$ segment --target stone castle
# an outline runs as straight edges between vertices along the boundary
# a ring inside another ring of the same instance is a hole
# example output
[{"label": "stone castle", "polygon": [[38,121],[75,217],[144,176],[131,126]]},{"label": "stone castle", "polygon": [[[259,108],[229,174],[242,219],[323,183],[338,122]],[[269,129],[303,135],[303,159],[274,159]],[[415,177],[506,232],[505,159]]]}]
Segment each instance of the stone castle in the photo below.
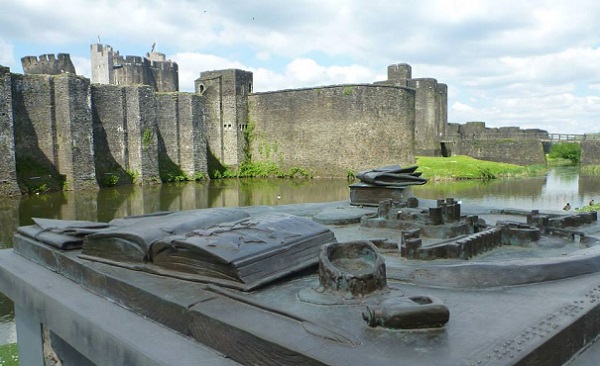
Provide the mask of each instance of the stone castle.
[{"label": "stone castle", "polygon": [[[16,74],[0,66],[0,154],[5,157],[0,164],[0,196],[51,189],[75,189],[138,182],[143,184],[170,180],[174,177],[207,177],[219,166],[236,166],[245,160],[273,162],[283,169],[304,168],[314,177],[346,177],[349,173],[385,165],[415,163],[415,155],[439,156],[461,145],[447,146],[447,86],[432,78],[413,78],[410,64],[389,65],[387,80],[366,84],[347,84],[253,93],[253,73],[236,69],[206,71],[195,81],[195,93],[178,92],[178,66],[162,54],[150,51],[145,58],[134,56],[122,57],[108,45],[92,44],[92,80],[76,75],[74,70],[66,67],[68,56],[23,57],[24,75]],[[63,186],[51,185],[58,180]]]},{"label": "stone castle", "polygon": [[114,51],[111,46],[102,44],[92,44],[90,48],[92,68],[91,70],[92,74],[91,83],[123,85],[133,85],[140,84],[152,86],[156,92],[173,92],[178,91],[179,87],[178,80],[178,67],[177,63],[166,59],[166,55],[155,51],[153,46],[152,51],[146,54],[146,57],[132,56],[121,56],[118,51]]}]

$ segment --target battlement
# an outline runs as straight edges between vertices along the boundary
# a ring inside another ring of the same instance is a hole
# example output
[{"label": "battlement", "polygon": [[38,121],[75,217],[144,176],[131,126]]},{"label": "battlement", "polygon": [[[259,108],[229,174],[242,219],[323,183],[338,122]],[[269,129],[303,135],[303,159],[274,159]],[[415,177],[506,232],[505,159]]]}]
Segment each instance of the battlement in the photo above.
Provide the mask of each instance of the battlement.
[{"label": "battlement", "polygon": [[53,75],[65,73],[70,73],[75,74],[76,72],[70,58],[70,55],[65,53],[60,53],[56,56],[53,54],[46,54],[38,56],[26,56],[21,59],[22,66],[25,74],[46,74]]},{"label": "battlement", "polygon": [[110,45],[98,44],[93,44],[89,47],[92,53],[94,52],[99,53],[102,55],[109,55],[109,54],[114,57],[118,57],[120,56],[118,51],[114,51],[112,47]]},{"label": "battlement", "polygon": [[140,56],[136,56],[126,55],[124,61],[126,62],[125,63],[133,65],[149,65],[149,60]]}]

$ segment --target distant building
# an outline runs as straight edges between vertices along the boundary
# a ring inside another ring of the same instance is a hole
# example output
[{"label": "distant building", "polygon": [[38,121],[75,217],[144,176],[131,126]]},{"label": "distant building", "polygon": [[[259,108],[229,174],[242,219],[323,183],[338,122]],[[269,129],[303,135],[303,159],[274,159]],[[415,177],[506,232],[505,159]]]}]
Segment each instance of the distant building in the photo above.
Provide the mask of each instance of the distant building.
[{"label": "distant building", "polygon": [[165,54],[153,51],[146,54],[146,57],[134,56],[121,56],[118,51],[114,51],[111,46],[102,44],[92,44],[90,48],[91,49],[92,83],[123,85],[133,85],[140,84],[152,86],[157,92],[174,92],[179,90],[178,73],[178,64],[166,58]]}]

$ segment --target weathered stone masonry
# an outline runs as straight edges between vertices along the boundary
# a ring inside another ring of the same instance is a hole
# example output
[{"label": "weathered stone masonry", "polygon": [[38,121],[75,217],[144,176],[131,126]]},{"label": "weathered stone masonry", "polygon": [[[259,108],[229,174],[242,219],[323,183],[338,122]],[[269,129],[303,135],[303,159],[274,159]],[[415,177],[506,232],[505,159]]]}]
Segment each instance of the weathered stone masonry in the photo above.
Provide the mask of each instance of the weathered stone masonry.
[{"label": "weathered stone masonry", "polygon": [[[51,75],[29,75],[11,74],[9,69],[2,67],[0,71],[0,144],[3,155],[0,172],[0,194],[4,195],[62,189],[82,189],[107,185],[132,183],[134,177],[141,184],[160,182],[160,161],[171,174],[192,177],[207,176],[206,143],[202,96],[188,93],[156,93],[150,86],[121,86],[95,84],[90,86],[89,79],[71,74]],[[174,108],[159,110],[171,97],[174,101]],[[162,138],[177,130],[174,138]]]},{"label": "weathered stone masonry", "polygon": [[372,85],[341,85],[327,87],[252,94],[248,99],[249,121],[254,124],[253,158],[260,160],[268,160],[279,162],[284,170],[293,167],[309,167],[316,176],[327,177],[343,177],[350,171],[354,172],[371,168],[375,166],[414,162],[413,146],[414,142],[415,110],[415,91],[409,88]]},{"label": "weathered stone masonry", "polygon": [[12,105],[11,78],[10,68],[0,66],[0,156],[3,156],[0,160],[0,195],[4,196],[20,194],[17,182],[16,168],[13,117]]},{"label": "weathered stone masonry", "polygon": [[[108,69],[122,70],[126,65],[114,63],[128,61],[109,50],[92,45],[92,56],[112,56],[92,66],[97,79],[103,74],[102,83],[90,85],[89,80],[72,74],[50,75],[23,75],[4,73],[3,90],[10,90],[4,97],[3,110],[6,124],[14,124],[14,150],[7,143],[9,155],[14,151],[15,163],[7,162],[9,171],[14,164],[18,174],[2,173],[2,178],[13,184],[16,176],[22,193],[48,189],[78,189],[93,186],[139,183],[144,184],[187,177],[208,176],[209,160],[228,166],[237,166],[251,155],[253,160],[274,162],[284,169],[295,167],[305,168],[315,177],[345,177],[348,173],[388,164],[412,164],[415,160],[416,131],[432,136],[427,142],[429,151],[434,154],[445,125],[446,89],[433,79],[410,79],[410,65],[395,65],[388,81],[371,84],[340,85],[252,94],[253,76],[251,72],[233,69],[202,72],[196,83],[196,93],[156,92],[157,84],[147,86],[136,84],[140,80],[123,78],[110,85],[116,74],[105,74]],[[137,69],[141,76],[147,71]],[[122,83],[135,85],[113,85]]]},{"label": "weathered stone masonry", "polygon": [[88,79],[70,74],[62,74],[58,76],[40,75],[24,75],[12,74],[13,119],[15,142],[15,156],[18,175],[17,177],[22,190],[38,190],[62,188],[52,186],[57,181],[62,182],[63,188],[82,189],[95,185],[95,175],[93,163],[90,104],[90,87]]},{"label": "weathered stone masonry", "polygon": [[477,159],[523,165],[546,164],[544,149],[541,139],[549,137],[547,131],[536,129],[527,129],[523,130],[517,127],[486,128],[485,122],[469,122],[464,124],[448,123],[444,145],[449,155],[467,155]]},{"label": "weathered stone masonry", "polygon": [[136,177],[138,183],[145,184],[159,182],[164,177],[160,177],[161,168],[168,173],[192,177],[198,174],[207,175],[206,150],[206,141],[204,131],[202,103],[199,96],[187,93],[156,93],[148,86],[122,86],[94,84],[92,88],[95,151],[98,180],[101,185],[116,176],[120,184],[133,183],[132,178]]}]

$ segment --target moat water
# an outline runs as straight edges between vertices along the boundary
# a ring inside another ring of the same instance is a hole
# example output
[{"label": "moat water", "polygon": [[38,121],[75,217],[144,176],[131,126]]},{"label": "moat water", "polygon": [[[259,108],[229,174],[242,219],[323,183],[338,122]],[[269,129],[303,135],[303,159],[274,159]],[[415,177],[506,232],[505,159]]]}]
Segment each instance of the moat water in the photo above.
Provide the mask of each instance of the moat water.
[{"label": "moat water", "polygon": [[[263,205],[278,205],[302,203],[340,201],[349,199],[348,181],[344,179],[315,179],[309,180],[252,179],[248,180],[216,180],[208,182],[175,183],[149,187],[130,187],[107,188],[96,191],[45,193],[17,198],[0,200],[0,248],[12,247],[12,236],[18,226],[32,224],[32,217],[100,221],[108,221],[114,218],[160,211],[170,211],[203,208]],[[567,202],[574,208],[587,205],[590,200],[600,201],[600,176],[581,176],[577,167],[562,167],[552,169],[546,176],[489,181],[491,182],[470,181],[431,183],[413,188],[406,194],[425,199],[434,199],[452,197],[465,203],[502,208],[560,210]],[[14,330],[14,314],[11,301],[0,295],[0,344],[17,341]]]}]

